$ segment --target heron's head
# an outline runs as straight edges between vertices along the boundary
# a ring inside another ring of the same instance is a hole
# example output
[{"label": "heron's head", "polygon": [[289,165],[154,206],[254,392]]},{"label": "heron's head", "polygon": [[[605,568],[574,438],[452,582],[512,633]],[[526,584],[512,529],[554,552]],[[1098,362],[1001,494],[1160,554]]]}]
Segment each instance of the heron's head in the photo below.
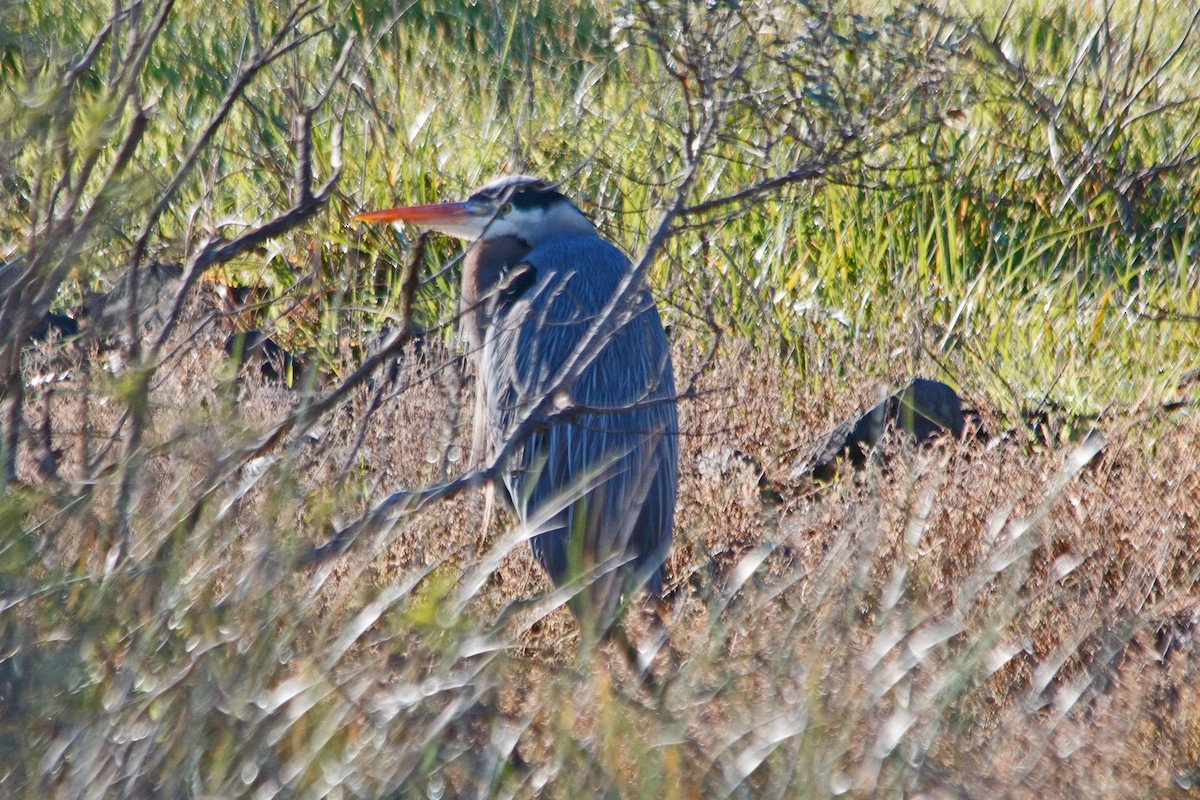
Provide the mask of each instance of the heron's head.
[{"label": "heron's head", "polygon": [[474,241],[510,237],[517,238],[531,247],[551,238],[570,235],[595,235],[595,228],[577,207],[550,184],[535,177],[523,175],[501,177],[476,190],[466,201],[404,207],[361,213],[354,218],[362,221],[385,223],[408,223],[423,229],[438,231],[457,238]]}]

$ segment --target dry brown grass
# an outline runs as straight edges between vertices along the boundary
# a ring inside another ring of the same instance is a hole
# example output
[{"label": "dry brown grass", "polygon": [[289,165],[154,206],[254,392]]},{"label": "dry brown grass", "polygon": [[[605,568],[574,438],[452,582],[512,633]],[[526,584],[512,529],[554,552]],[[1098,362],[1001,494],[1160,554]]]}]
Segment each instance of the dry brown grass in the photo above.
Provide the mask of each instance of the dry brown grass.
[{"label": "dry brown grass", "polygon": [[[1041,446],[1020,430],[1001,433],[984,398],[977,398],[991,437],[916,449],[893,437],[868,467],[823,486],[780,484],[797,449],[872,400],[875,387],[830,381],[808,396],[776,361],[739,344],[727,345],[701,380],[702,398],[683,405],[678,530],[669,566],[669,646],[655,661],[653,686],[639,684],[613,644],[580,656],[570,614],[533,608],[514,615],[486,660],[463,653],[462,642],[487,630],[508,604],[544,595],[551,587],[523,544],[504,555],[458,619],[446,614],[464,575],[505,541],[506,519],[481,532],[481,492],[441,502],[361,541],[326,572],[294,569],[289,560],[392,490],[426,484],[464,468],[470,386],[459,387],[450,351],[435,342],[408,359],[374,414],[365,416],[373,390],[363,389],[312,433],[224,473],[231,456],[299,403],[298,395],[246,376],[231,380],[216,330],[206,329],[180,347],[153,393],[149,454],[137,494],[131,565],[104,578],[121,436],[87,478],[95,485],[83,511],[62,502],[86,486],[83,456],[94,458],[120,422],[117,382],[94,365],[95,350],[74,349],[75,376],[30,399],[28,409],[49,409],[53,446],[61,450],[58,478],[37,473],[37,437],[28,437],[21,475],[33,497],[25,527],[41,529],[30,586],[73,573],[83,586],[115,581],[111,620],[99,609],[55,621],[60,634],[112,642],[83,656],[102,695],[134,674],[171,672],[170,646],[152,663],[121,645],[159,615],[175,613],[193,633],[211,625],[243,643],[223,655],[209,689],[180,677],[178,725],[207,725],[215,748],[234,719],[253,731],[233,700],[196,701],[234,678],[268,689],[305,678],[381,592],[412,581],[413,591],[394,596],[319,674],[337,689],[292,712],[312,721],[261,745],[270,756],[246,787],[287,784],[289,758],[335,749],[370,792],[434,781],[451,794],[475,795],[485,774],[492,792],[568,796],[605,790],[625,796],[800,795],[963,797],[1186,797],[1200,774],[1200,693],[1197,689],[1200,541],[1199,422],[1188,412],[1167,419],[1136,409],[1107,420],[1102,451],[1084,463],[1077,443]],[[48,722],[24,742],[44,753],[61,728]],[[422,768],[395,766],[396,750],[426,753]],[[686,375],[702,358],[681,343],[676,361]],[[42,778],[71,774],[69,766],[41,761]],[[760,489],[760,466],[783,492]],[[629,627],[644,642],[653,631],[635,619]],[[95,637],[94,620],[121,634]],[[282,649],[258,651],[271,634]],[[104,714],[76,725],[108,726]],[[17,613],[41,613],[32,598]],[[403,710],[377,719],[389,701]],[[128,755],[118,736],[107,746]]]}]

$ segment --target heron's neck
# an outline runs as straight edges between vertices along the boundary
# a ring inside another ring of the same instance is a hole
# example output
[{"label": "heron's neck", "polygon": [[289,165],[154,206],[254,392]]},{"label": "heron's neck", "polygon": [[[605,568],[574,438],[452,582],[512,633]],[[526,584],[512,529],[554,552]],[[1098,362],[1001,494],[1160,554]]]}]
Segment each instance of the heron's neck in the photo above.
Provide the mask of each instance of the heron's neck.
[{"label": "heron's neck", "polygon": [[520,262],[531,249],[529,244],[515,236],[501,236],[493,238],[477,240],[470,245],[464,257],[460,309],[462,316],[462,327],[472,350],[480,349],[488,322],[486,315],[488,300],[507,269]]}]

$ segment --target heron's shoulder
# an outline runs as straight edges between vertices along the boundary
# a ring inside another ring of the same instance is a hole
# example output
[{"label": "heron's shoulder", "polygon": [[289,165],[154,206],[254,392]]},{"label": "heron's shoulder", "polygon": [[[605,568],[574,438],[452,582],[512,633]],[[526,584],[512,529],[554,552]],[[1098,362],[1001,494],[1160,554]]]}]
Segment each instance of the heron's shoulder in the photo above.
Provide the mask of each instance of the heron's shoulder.
[{"label": "heron's shoulder", "polygon": [[527,253],[523,261],[536,268],[589,267],[607,267],[622,270],[630,263],[628,258],[620,249],[598,236],[590,235],[573,235],[552,238],[541,242]]}]

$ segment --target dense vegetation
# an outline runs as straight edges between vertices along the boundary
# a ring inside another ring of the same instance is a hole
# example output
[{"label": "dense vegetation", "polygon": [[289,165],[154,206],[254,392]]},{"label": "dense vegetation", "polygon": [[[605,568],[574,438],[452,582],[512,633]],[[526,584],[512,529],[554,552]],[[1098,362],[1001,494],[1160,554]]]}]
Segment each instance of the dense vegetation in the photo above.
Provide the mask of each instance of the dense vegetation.
[{"label": "dense vegetation", "polygon": [[[1200,252],[1200,11],[1169,1],[932,9],[831,2],[427,3],[78,3],[74,6],[0,0],[0,395],[4,404],[0,536],[0,786],[8,797],[427,796],[1186,796],[1200,780],[1198,381]],[[505,518],[481,531],[483,499],[466,462],[472,383],[455,351],[456,244],[434,238],[423,245],[349,222],[359,209],[456,197],[495,174],[517,170],[554,178],[649,274],[671,334],[682,389],[682,477],[665,640],[634,614],[627,638],[654,655],[649,679],[637,678],[617,641],[580,653],[574,624]],[[978,435],[920,450],[890,438],[866,468],[817,485],[795,467],[823,431],[917,374],[951,383],[978,413]],[[305,361],[281,383],[231,363],[222,346],[231,332],[259,328]],[[311,549],[402,490],[336,559],[305,560]],[[48,311],[77,319],[80,334],[30,341]]]}]

